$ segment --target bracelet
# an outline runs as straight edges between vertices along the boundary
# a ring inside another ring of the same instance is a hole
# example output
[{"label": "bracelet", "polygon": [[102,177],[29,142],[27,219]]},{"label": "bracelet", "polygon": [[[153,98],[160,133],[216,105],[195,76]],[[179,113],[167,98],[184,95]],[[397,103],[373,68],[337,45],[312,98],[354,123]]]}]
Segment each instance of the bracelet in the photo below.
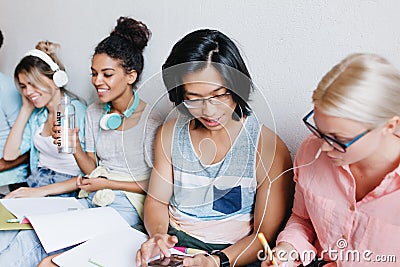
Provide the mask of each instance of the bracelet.
[{"label": "bracelet", "polygon": [[230,263],[229,259],[225,253],[221,251],[214,251],[210,253],[212,254],[210,255],[216,255],[218,256],[220,260],[220,265],[218,266],[223,267],[230,267]]}]

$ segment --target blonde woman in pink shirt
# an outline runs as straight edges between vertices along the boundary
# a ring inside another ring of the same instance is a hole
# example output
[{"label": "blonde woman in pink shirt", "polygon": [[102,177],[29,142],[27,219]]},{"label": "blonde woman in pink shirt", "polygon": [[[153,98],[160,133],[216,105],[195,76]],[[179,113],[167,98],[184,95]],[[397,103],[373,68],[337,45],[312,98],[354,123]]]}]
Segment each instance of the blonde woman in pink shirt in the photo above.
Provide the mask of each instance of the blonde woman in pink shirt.
[{"label": "blonde woman in pink shirt", "polygon": [[[296,191],[292,214],[285,228],[278,237],[277,245],[273,251],[277,262],[282,266],[296,266],[300,264],[314,266],[398,266],[400,259],[400,247],[397,243],[400,239],[400,139],[398,134],[400,121],[400,72],[386,60],[379,56],[371,54],[354,54],[347,57],[326,74],[313,94],[314,109],[303,118],[305,124],[313,134],[304,141],[297,154],[295,161],[295,171]],[[271,262],[267,260],[261,266],[272,266]]]}]

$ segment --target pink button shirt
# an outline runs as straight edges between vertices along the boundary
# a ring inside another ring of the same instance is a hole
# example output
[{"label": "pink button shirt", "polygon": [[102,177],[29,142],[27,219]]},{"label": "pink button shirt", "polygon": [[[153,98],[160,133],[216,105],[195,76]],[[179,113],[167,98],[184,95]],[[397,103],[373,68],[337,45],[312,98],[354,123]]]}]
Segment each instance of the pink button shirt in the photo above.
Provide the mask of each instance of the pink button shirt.
[{"label": "pink button shirt", "polygon": [[[356,184],[348,165],[340,167],[334,166],[323,152],[320,157],[313,163],[307,166],[295,169],[296,192],[292,214],[285,228],[278,237],[278,242],[285,241],[293,245],[299,253],[309,250],[315,251],[319,257],[322,253],[324,259],[336,261],[338,266],[400,266],[400,165],[392,172],[386,175],[380,185],[370,192],[361,200],[357,202],[355,198],[356,192]],[[312,162],[316,153],[320,146],[320,141],[315,137],[309,137],[302,144],[296,156],[295,166],[300,166]],[[302,260],[304,265],[308,264],[311,260],[306,253]]]}]

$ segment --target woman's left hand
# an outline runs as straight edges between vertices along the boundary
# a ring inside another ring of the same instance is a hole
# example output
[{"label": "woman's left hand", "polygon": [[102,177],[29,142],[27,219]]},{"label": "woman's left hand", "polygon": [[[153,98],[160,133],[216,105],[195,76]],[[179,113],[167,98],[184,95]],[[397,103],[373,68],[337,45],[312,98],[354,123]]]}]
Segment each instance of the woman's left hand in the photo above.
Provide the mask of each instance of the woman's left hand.
[{"label": "woman's left hand", "polygon": [[97,191],[103,189],[110,188],[109,185],[109,180],[105,178],[82,178],[82,176],[80,174],[77,178],[77,184],[78,188],[82,189],[89,193]]},{"label": "woman's left hand", "polygon": [[39,188],[21,187],[17,189],[13,191],[12,191],[3,198],[7,199],[12,198],[16,198],[41,197],[45,197],[46,195],[44,191]]},{"label": "woman's left hand", "polygon": [[186,257],[183,262],[183,265],[186,266],[196,266],[215,267],[219,267],[219,263],[220,261],[218,257],[213,255],[199,254],[193,257]]}]

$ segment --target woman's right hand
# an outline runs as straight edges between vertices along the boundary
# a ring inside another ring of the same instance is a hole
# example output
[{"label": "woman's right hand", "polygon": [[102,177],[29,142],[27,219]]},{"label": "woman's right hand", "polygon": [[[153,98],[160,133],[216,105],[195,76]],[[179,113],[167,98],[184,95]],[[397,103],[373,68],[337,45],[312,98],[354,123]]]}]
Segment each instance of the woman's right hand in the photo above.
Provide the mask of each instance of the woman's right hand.
[{"label": "woman's right hand", "polygon": [[155,234],[155,235],[142,244],[140,249],[138,251],[136,257],[136,262],[137,266],[147,266],[147,261],[151,258],[160,255],[160,257],[167,257],[171,256],[169,249],[173,247],[178,241],[177,236],[171,236],[167,234]]},{"label": "woman's right hand", "polygon": [[[294,263],[295,259],[293,258],[298,258],[298,254],[294,247],[289,243],[287,242],[280,242],[273,250],[273,254],[274,260],[278,265],[278,266],[285,267],[289,267],[296,266]],[[266,260],[262,262],[261,267],[273,266],[277,266],[277,265],[272,264],[271,259],[266,259]]]},{"label": "woman's right hand", "polygon": [[61,127],[60,127],[58,122],[56,121],[53,122],[52,133],[53,143],[56,145],[61,144]]},{"label": "woman's right hand", "polygon": [[[54,121],[53,123],[52,132],[53,144],[57,145],[61,145],[61,127],[57,121]],[[76,146],[80,144],[79,133],[80,128],[75,128],[73,129],[75,136],[75,138]],[[70,146],[73,146],[73,144],[70,144]]]},{"label": "woman's right hand", "polygon": [[25,95],[21,94],[22,101],[22,105],[21,109],[25,109],[27,112],[32,113],[35,108],[34,104],[28,99]]}]

